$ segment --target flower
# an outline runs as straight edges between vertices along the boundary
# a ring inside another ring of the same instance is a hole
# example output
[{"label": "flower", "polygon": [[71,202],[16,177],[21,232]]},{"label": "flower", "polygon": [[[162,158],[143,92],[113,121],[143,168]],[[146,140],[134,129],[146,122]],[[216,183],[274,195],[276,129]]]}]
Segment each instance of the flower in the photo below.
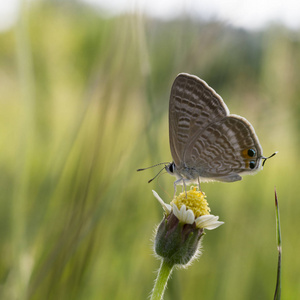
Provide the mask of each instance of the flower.
[{"label": "flower", "polygon": [[170,204],[165,203],[155,191],[152,192],[162,206],[165,212],[164,218],[157,229],[154,246],[156,253],[171,265],[185,265],[191,262],[199,254],[200,244],[200,240],[204,233],[204,229],[212,230],[223,224],[224,222],[218,221],[219,217],[210,214],[210,209],[207,202],[206,197],[203,193],[197,190],[196,187],[192,187],[189,191],[180,193]]},{"label": "flower", "polygon": [[181,223],[188,224],[192,224],[195,222],[197,228],[201,228],[211,230],[216,228],[225,223],[224,222],[218,221],[219,217],[210,214],[211,210],[208,205],[205,194],[199,191],[197,191],[196,187],[192,187],[189,191],[180,193],[171,203],[171,205],[165,203],[160,197],[154,190],[152,191],[155,196],[162,206],[166,214],[168,215],[172,212],[178,219]]}]

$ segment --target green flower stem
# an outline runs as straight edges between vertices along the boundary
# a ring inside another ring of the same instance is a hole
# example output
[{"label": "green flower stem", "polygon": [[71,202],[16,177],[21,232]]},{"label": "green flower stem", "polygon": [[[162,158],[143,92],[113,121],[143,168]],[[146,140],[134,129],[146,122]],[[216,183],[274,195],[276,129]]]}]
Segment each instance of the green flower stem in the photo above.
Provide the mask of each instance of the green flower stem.
[{"label": "green flower stem", "polygon": [[170,275],[173,269],[174,264],[171,264],[165,260],[162,260],[162,261],[155,283],[154,287],[152,291],[151,300],[159,300],[163,299],[163,295]]}]

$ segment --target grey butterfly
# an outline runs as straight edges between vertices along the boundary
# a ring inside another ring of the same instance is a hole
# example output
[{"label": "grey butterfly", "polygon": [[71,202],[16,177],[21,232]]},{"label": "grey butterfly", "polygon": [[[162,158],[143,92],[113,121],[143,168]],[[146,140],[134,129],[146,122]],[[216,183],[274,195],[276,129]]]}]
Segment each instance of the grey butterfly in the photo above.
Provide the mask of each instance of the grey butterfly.
[{"label": "grey butterfly", "polygon": [[172,87],[169,104],[169,139],[172,158],[173,162],[165,166],[166,171],[177,178],[174,184],[175,190],[177,184],[188,184],[196,182],[210,181],[234,182],[242,179],[241,175],[254,174],[262,168],[266,160],[277,153],[265,158],[262,153],[263,151],[253,127],[245,118],[237,115],[230,114],[229,110],[222,99],[207,83],[196,76],[182,73],[176,77]]},{"label": "grey butterfly", "polygon": [[223,100],[207,83],[196,76],[184,73],[180,73],[176,78],[172,86],[169,107],[169,134],[171,153],[173,158],[173,162],[164,167],[169,173],[176,176],[175,184],[186,184],[203,181],[213,181],[234,182],[242,179],[241,175],[253,174],[259,171],[268,157],[264,157],[262,153],[263,151],[253,127],[245,118],[237,115],[230,114],[229,110]]}]

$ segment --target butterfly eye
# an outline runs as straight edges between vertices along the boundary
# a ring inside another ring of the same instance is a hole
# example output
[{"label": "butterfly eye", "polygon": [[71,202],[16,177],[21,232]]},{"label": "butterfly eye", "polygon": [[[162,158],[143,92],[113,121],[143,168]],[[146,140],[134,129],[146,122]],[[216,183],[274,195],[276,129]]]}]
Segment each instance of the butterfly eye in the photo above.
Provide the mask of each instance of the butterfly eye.
[{"label": "butterfly eye", "polygon": [[256,151],[253,149],[249,149],[247,153],[249,157],[254,157],[256,155]]},{"label": "butterfly eye", "polygon": [[169,164],[168,168],[171,174],[172,173],[174,172],[174,163],[170,163],[172,164]]},{"label": "butterfly eye", "polygon": [[250,161],[249,165],[250,169],[254,169],[256,165],[255,161]]}]

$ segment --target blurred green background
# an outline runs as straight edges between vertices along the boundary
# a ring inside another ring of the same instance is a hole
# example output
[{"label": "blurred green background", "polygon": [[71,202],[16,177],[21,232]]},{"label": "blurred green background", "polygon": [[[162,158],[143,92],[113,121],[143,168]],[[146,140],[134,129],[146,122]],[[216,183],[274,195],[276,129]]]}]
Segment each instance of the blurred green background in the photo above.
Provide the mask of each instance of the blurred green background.
[{"label": "blurred green background", "polygon": [[173,176],[163,175],[149,185],[146,181],[156,174],[158,168],[138,173],[135,169],[171,160],[168,141],[168,102],[171,84],[178,73],[183,72],[194,74],[205,80],[223,97],[231,112],[245,117],[254,125],[266,156],[278,150],[279,154],[267,162],[263,171],[254,176],[246,176],[240,183],[202,183],[212,210],[226,224],[215,230],[207,233],[203,241],[203,255],[188,269],[174,271],[164,299],[272,299],[275,291],[277,260],[275,229],[274,185],[278,192],[283,240],[282,299],[300,299],[300,269],[299,248],[300,208],[298,192],[299,183],[300,111],[300,32],[274,24],[262,30],[251,32],[230,27],[218,22],[202,22],[185,16],[163,22],[138,14],[127,14],[111,17],[86,6],[67,1],[41,1],[22,8],[20,20],[15,27],[0,34],[0,146],[0,237],[0,299],[147,299],[152,288],[159,262],[153,255],[152,240],[155,227],[164,213],[150,191],[154,188],[165,201],[169,201],[173,191]]}]

